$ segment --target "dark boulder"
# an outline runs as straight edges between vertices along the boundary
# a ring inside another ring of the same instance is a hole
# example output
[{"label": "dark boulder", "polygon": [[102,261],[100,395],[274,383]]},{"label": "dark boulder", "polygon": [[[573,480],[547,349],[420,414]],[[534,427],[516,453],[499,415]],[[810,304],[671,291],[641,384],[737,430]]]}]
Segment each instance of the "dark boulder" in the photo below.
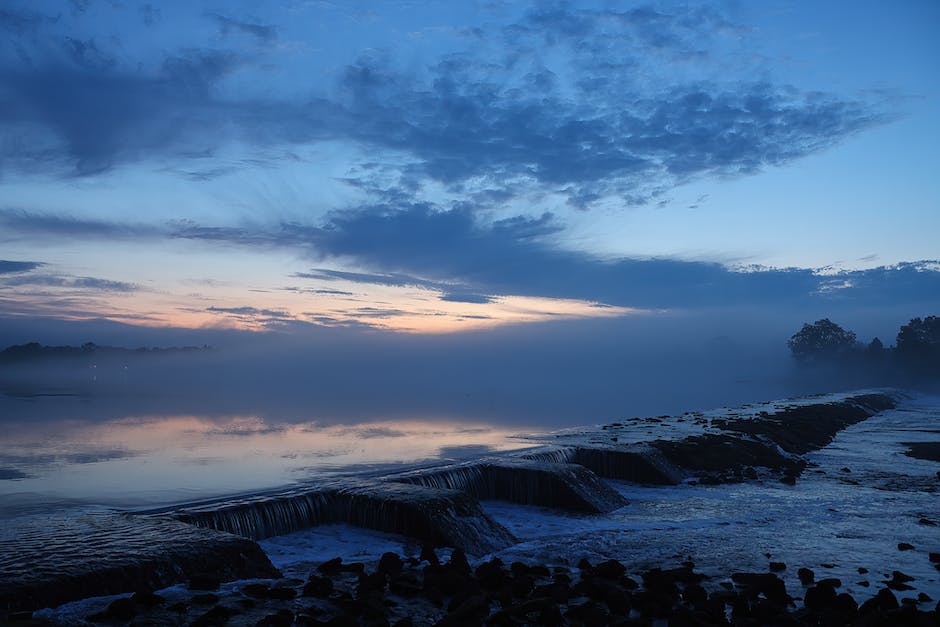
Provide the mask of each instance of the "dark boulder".
[{"label": "dark boulder", "polygon": [[813,571],[808,568],[802,567],[798,569],[797,575],[802,585],[807,586],[813,584],[815,579],[815,575]]},{"label": "dark boulder", "polygon": [[322,598],[328,597],[334,590],[334,585],[331,579],[327,577],[322,577],[315,574],[311,574],[303,589],[302,596],[310,596]]},{"label": "dark boulder", "polygon": [[385,552],[380,559],[376,571],[385,575],[392,576],[399,574],[402,570],[404,565],[402,559],[396,554],[392,552]]}]

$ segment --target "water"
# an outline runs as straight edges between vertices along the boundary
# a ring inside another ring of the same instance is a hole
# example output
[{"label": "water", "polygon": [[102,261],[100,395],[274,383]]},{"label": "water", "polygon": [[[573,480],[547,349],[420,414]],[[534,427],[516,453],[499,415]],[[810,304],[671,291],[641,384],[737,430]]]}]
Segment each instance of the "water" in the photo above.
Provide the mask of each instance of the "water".
[{"label": "water", "polygon": [[[614,557],[629,565],[633,572],[656,566],[675,566],[689,558],[711,578],[705,585],[714,587],[733,571],[766,572],[770,560],[788,564],[782,575],[793,595],[802,589],[795,574],[799,567],[813,568],[818,578],[838,577],[846,590],[861,600],[873,595],[896,569],[914,577],[914,591],[899,595],[913,597],[923,591],[935,600],[940,598],[940,574],[929,561],[926,553],[940,551],[940,527],[922,523],[923,518],[940,524],[940,464],[905,456],[905,442],[940,440],[940,398],[907,399],[898,409],[887,411],[840,431],[831,445],[807,455],[811,465],[793,487],[774,481],[721,485],[640,486],[618,481],[609,482],[630,503],[610,513],[590,515],[496,501],[483,501],[485,513],[519,538],[520,543],[496,553],[507,563],[514,560],[573,565],[583,556],[593,561]],[[415,555],[415,542],[356,530],[351,537],[331,526],[262,541],[262,546],[281,570],[302,575],[325,554],[364,559],[388,550]],[[591,432],[568,430],[565,440],[591,438]],[[913,551],[899,551],[901,541],[915,546]]]},{"label": "water", "polygon": [[530,442],[514,437],[516,430],[470,419],[370,420],[348,424],[330,424],[320,420],[280,422],[256,415],[240,416],[186,415],[158,416],[131,415],[107,420],[82,420],[83,410],[90,401],[74,398],[56,400],[74,405],[75,418],[41,421],[15,418],[16,401],[0,401],[4,431],[0,439],[0,518],[27,513],[86,506],[136,507],[160,505],[280,487],[343,475],[402,469],[421,464],[461,460],[480,455],[532,446]]},{"label": "water", "polygon": [[[874,593],[894,569],[915,577],[915,590],[940,599],[940,575],[929,562],[926,552],[940,550],[940,528],[923,522],[940,522],[940,464],[907,457],[905,442],[940,440],[940,398],[920,397],[844,429],[829,446],[806,456],[811,465],[794,487],[772,480],[726,485],[641,486],[616,480],[607,482],[629,503],[606,513],[588,514],[501,501],[483,501],[485,515],[520,540],[512,546],[493,551],[507,562],[518,559],[553,564],[574,563],[579,559],[622,559],[634,572],[653,566],[671,566],[689,558],[716,583],[734,571],[766,571],[769,560],[786,562],[785,580],[793,593],[800,589],[795,575],[798,567],[812,567],[819,577],[839,577],[846,590],[861,600]],[[25,426],[16,433],[28,446],[3,445],[4,465],[30,477],[1,480],[3,504],[28,501],[24,494],[43,502],[57,495],[87,504],[170,503],[189,493],[222,494],[235,483],[243,493],[248,479],[260,488],[357,472],[362,476],[429,462],[435,463],[531,446],[535,442],[556,444],[603,443],[612,437],[638,442],[655,437],[676,438],[709,426],[704,423],[724,412],[705,412],[663,420],[627,422],[615,429],[572,429],[522,440],[512,430],[482,423],[379,421],[352,425],[270,424],[260,418],[123,418],[102,425],[92,438],[88,426],[60,422]],[[329,524],[261,540],[261,546],[285,574],[305,575],[313,565],[331,556],[368,560],[388,549],[414,556],[420,543],[400,535]],[[145,462],[161,472],[138,479],[146,486],[142,496],[110,484],[81,486],[71,473],[113,473],[125,464]],[[225,472],[243,463],[269,471],[230,482]],[[181,460],[205,458],[209,450],[216,453],[211,461],[186,467],[186,473],[170,467]],[[545,462],[562,462],[571,454],[560,449],[539,456]],[[421,483],[432,485],[450,475],[430,473]],[[771,404],[748,407],[738,415],[784,406]],[[913,551],[898,551],[900,541],[914,545]],[[23,437],[32,426],[34,438]]]}]

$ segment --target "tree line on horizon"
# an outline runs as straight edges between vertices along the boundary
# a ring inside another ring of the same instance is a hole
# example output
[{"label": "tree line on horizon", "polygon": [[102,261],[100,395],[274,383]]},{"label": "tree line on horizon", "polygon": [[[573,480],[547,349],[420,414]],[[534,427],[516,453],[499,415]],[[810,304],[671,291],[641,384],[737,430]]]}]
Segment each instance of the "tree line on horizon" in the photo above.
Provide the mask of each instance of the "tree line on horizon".
[{"label": "tree line on horizon", "polygon": [[802,365],[828,365],[856,367],[880,371],[887,375],[901,375],[921,380],[940,380],[940,317],[931,315],[923,318],[916,317],[900,327],[893,346],[885,346],[881,339],[875,337],[867,344],[859,341],[855,333],[825,318],[811,324],[805,323],[802,329],[789,338],[787,344],[794,358]]},{"label": "tree line on horizon", "polygon": [[109,346],[101,346],[89,341],[79,346],[49,346],[34,342],[24,344],[12,345],[0,351],[0,363],[12,363],[48,359],[104,358],[180,353],[188,353],[211,350],[210,346],[157,347],[147,347],[129,348]]}]

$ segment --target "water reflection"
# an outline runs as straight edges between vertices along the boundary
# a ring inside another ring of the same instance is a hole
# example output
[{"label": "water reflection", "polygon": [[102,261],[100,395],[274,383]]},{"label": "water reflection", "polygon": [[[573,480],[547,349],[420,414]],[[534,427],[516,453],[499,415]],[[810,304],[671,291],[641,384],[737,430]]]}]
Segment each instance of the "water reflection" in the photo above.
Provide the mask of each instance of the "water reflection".
[{"label": "water reflection", "polygon": [[63,499],[118,506],[161,504],[262,489],[315,480],[337,475],[438,460],[454,460],[532,445],[514,435],[517,431],[482,423],[441,419],[363,421],[358,424],[328,424],[320,421],[280,423],[257,416],[218,417],[187,415],[183,416],[132,416],[103,422],[72,420],[7,423],[10,427],[0,439],[0,504],[13,504],[25,498],[53,502]]}]

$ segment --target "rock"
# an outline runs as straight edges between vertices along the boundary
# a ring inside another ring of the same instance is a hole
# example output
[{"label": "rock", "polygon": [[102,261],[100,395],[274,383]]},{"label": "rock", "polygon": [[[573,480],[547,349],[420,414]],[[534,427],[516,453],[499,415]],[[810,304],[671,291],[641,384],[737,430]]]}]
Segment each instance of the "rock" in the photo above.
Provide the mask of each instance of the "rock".
[{"label": "rock", "polygon": [[915,550],[915,547],[908,543],[902,542],[897,545],[899,551],[904,551]]},{"label": "rock", "polygon": [[778,605],[785,606],[789,603],[789,599],[784,582],[773,573],[754,573],[738,572],[732,574],[732,580],[741,588],[744,595],[753,598],[761,594],[770,601]]},{"label": "rock", "polygon": [[804,599],[804,604],[806,608],[817,612],[821,612],[835,607],[837,598],[837,594],[832,586],[828,585],[815,585],[807,590]]},{"label": "rock", "polygon": [[269,590],[270,586],[263,583],[251,583],[239,587],[239,592],[247,596],[257,598],[264,598]]},{"label": "rock", "polygon": [[342,565],[342,558],[336,557],[321,564],[317,567],[317,571],[324,574],[338,574]]},{"label": "rock", "polygon": [[797,575],[802,585],[807,586],[813,584],[815,579],[815,575],[813,571],[808,568],[802,567],[798,569]]},{"label": "rock", "polygon": [[311,596],[321,598],[326,598],[333,592],[334,586],[332,580],[326,577],[322,577],[315,574],[311,574],[303,589],[302,596]]},{"label": "rock", "polygon": [[912,590],[915,589],[906,582],[914,581],[914,578],[899,571],[895,570],[892,574],[892,578],[883,582],[889,588],[893,590],[902,591]]},{"label": "rock", "polygon": [[929,595],[923,592],[919,592],[917,598],[919,603],[925,603],[929,602],[933,600]]},{"label": "rock", "polygon": [[165,598],[150,591],[140,591],[133,594],[131,598],[135,603],[141,606],[151,608],[166,603]]},{"label": "rock", "polygon": [[928,555],[929,561],[933,563],[940,563],[940,553],[932,552],[931,551]]},{"label": "rock", "polygon": [[190,599],[193,603],[201,605],[212,605],[217,603],[221,599],[218,595],[211,593],[200,594],[195,595]]},{"label": "rock", "polygon": [[267,615],[256,623],[256,627],[290,627],[293,623],[293,614],[288,616],[278,613]]},{"label": "rock", "polygon": [[11,622],[22,622],[31,621],[33,612],[28,610],[26,611],[17,611],[7,614],[7,620]]},{"label": "rock", "polygon": [[198,590],[211,591],[218,590],[221,582],[218,576],[208,573],[199,573],[191,576],[189,580],[188,586],[190,590]]},{"label": "rock", "polygon": [[625,574],[626,568],[618,561],[611,559],[597,565],[594,569],[594,575],[607,579],[618,579]]},{"label": "rock", "polygon": [[836,598],[833,609],[835,614],[839,616],[842,622],[851,622],[858,612],[858,605],[855,599],[849,593],[840,593]]},{"label": "rock", "polygon": [[918,522],[922,525],[931,526],[936,526],[939,524],[935,521],[927,518],[920,518]]},{"label": "rock", "polygon": [[489,561],[482,564],[476,569],[475,574],[477,581],[481,587],[487,590],[493,590],[502,587],[508,582],[509,578],[503,566],[503,562],[498,558],[494,558]]},{"label": "rock", "polygon": [[915,580],[915,578],[895,569],[892,573],[892,579],[897,581],[906,582],[910,582]]},{"label": "rock", "polygon": [[468,575],[472,572],[465,553],[462,549],[458,548],[452,552],[449,562],[447,563],[447,567],[460,573]]},{"label": "rock", "polygon": [[405,597],[411,597],[418,596],[422,590],[422,586],[417,576],[411,572],[405,571],[394,577],[390,578],[389,583],[389,588],[392,593]]},{"label": "rock", "polygon": [[279,600],[291,600],[297,596],[296,590],[285,585],[281,585],[270,588],[266,594],[267,598]]},{"label": "rock", "polygon": [[684,602],[697,608],[704,608],[708,599],[707,591],[699,584],[692,584],[685,587],[682,592],[681,595]]},{"label": "rock", "polygon": [[383,592],[387,584],[387,577],[382,573],[378,571],[367,575],[361,575],[359,578],[359,583],[357,587],[357,597],[361,597],[368,594],[375,593],[379,593]]},{"label": "rock", "polygon": [[403,568],[403,563],[400,557],[396,554],[392,552],[386,552],[381,557],[378,564],[377,571],[386,575],[393,576],[399,574]]},{"label": "rock", "polygon": [[594,601],[588,601],[582,604],[571,606],[564,615],[568,620],[586,625],[602,625],[607,623],[608,613],[604,606]]},{"label": "rock", "polygon": [[420,553],[419,560],[426,561],[430,564],[434,564],[435,565],[439,564],[439,560],[433,546],[429,544],[424,544]]},{"label": "rock", "polygon": [[437,625],[442,626],[452,625],[457,626],[481,624],[489,614],[490,610],[489,603],[487,599],[481,595],[474,595],[469,597],[448,613]]},{"label": "rock", "polygon": [[535,598],[548,598],[557,604],[567,604],[571,596],[571,591],[568,585],[558,582],[535,587],[530,597]]},{"label": "rock", "polygon": [[856,571],[860,574],[866,574],[870,571],[868,569],[863,567],[859,567]]},{"label": "rock", "polygon": [[675,579],[671,574],[659,569],[652,569],[641,574],[645,589],[649,592],[655,594],[669,595],[670,596],[678,594],[678,588],[676,584]]},{"label": "rock", "polygon": [[772,572],[780,572],[786,570],[787,567],[785,563],[781,562],[769,562],[769,570]]},{"label": "rock", "polygon": [[339,570],[341,572],[354,574],[358,575],[365,572],[365,564],[360,562],[354,562],[346,564],[346,563],[340,565]]},{"label": "rock", "polygon": [[217,605],[202,615],[192,622],[192,627],[214,627],[220,625],[225,625],[230,617],[237,613],[233,610],[225,606]]},{"label": "rock", "polygon": [[889,589],[885,588],[878,591],[876,596],[864,602],[859,609],[860,614],[865,615],[875,613],[884,613],[888,611],[899,609],[899,604],[894,594]]},{"label": "rock", "polygon": [[536,585],[533,577],[526,573],[527,574],[518,574],[511,582],[512,595],[517,598],[523,598],[529,595]]}]

